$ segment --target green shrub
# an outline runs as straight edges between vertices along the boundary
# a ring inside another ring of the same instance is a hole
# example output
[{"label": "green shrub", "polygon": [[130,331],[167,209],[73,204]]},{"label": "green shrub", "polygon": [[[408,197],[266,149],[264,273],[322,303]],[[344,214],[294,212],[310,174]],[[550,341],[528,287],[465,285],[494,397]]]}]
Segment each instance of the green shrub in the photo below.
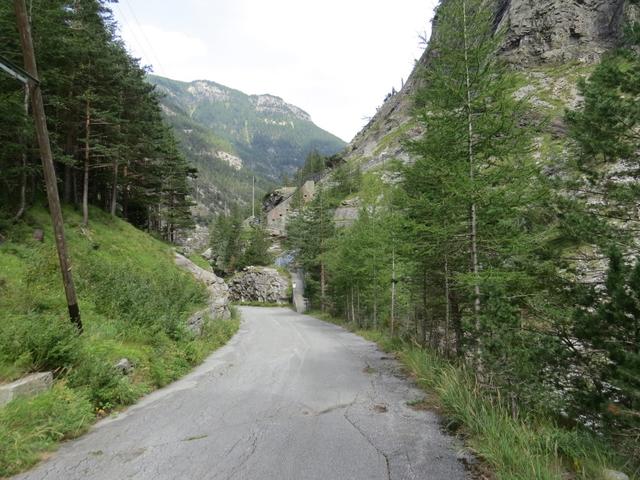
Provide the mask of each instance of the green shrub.
[{"label": "green shrub", "polygon": [[[185,321],[192,312],[204,306],[205,287],[175,265],[171,248],[127,224],[97,210],[90,211],[92,220],[88,228],[79,228],[81,217],[71,209],[65,209],[66,231],[85,333],[79,336],[67,317],[65,300],[53,238],[48,232],[42,244],[31,239],[34,227],[50,232],[49,215],[44,209],[35,207],[28,211],[23,222],[12,225],[0,247],[0,381],[13,380],[31,371],[54,370],[59,384],[52,393],[27,402],[21,400],[0,411],[0,477],[23,470],[37,461],[39,452],[50,449],[59,439],[74,435],[99,414],[128,405],[156,386],[162,386],[182,376],[235,333],[238,321],[209,322],[202,337],[195,337],[187,331]],[[134,362],[135,370],[125,377],[113,367],[123,356]],[[67,426],[79,411],[84,414],[77,430]]]},{"label": "green shrub", "polygon": [[0,323],[0,365],[4,365],[5,373],[0,369],[0,377],[10,380],[12,376],[18,376],[28,370],[59,370],[67,368],[74,364],[77,360],[80,343],[80,339],[77,331],[70,322],[50,315],[34,314],[27,315],[11,315],[5,318]]},{"label": "green shrub", "polygon": [[183,273],[175,270],[168,270],[159,266],[151,271],[142,269],[133,262],[113,261],[107,258],[92,257],[81,268],[79,285],[82,292],[90,294],[94,300],[98,313],[113,318],[117,318],[122,324],[125,336],[130,327],[141,326],[152,331],[162,330],[175,340],[184,337],[184,317],[192,310],[193,306],[202,303],[204,299],[204,293],[202,285],[195,283]]},{"label": "green shrub", "polygon": [[85,431],[94,418],[91,404],[84,394],[59,383],[50,391],[30,399],[16,399],[0,410],[0,477],[9,476],[25,469],[37,462],[41,451],[52,449],[58,441],[79,435]]},{"label": "green shrub", "polygon": [[147,389],[145,385],[132,383],[130,378],[117,371],[110,360],[100,355],[85,349],[77,366],[70,372],[68,377],[70,386],[84,391],[96,410],[102,410],[107,411],[117,407],[129,405],[135,402]]}]

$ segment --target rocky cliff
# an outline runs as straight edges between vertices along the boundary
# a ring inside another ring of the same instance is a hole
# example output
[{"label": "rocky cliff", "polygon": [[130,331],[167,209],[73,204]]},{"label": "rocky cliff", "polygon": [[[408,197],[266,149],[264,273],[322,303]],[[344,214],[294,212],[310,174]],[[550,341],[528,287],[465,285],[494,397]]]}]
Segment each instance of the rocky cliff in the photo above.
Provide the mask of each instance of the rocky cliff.
[{"label": "rocky cliff", "polygon": [[[566,86],[566,80],[588,73],[588,67],[596,62],[603,53],[615,46],[622,33],[625,22],[640,19],[640,4],[632,0],[488,0],[491,7],[495,9],[496,28],[505,31],[505,40],[502,50],[503,57],[529,81],[530,93],[534,93],[533,101],[543,108],[561,111],[557,102],[569,104],[574,101],[577,93]],[[402,147],[401,139],[419,134],[421,130],[410,121],[411,97],[420,83],[419,70],[428,64],[429,52],[427,48],[402,90],[386,100],[369,123],[350,143],[346,151],[346,160],[359,162],[365,172],[391,159],[410,160]],[[437,14],[432,31],[437,35]]]}]

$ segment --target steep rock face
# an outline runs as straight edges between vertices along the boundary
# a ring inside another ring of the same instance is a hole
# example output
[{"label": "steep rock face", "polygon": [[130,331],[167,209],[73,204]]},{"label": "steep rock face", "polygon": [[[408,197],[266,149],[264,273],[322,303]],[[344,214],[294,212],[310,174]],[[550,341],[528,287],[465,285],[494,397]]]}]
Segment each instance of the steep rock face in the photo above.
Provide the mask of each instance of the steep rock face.
[{"label": "steep rock face", "polygon": [[[625,0],[503,0],[498,6],[498,15],[504,12],[499,25],[508,31],[503,55],[512,63],[522,65],[536,65],[542,63],[576,61],[591,63],[597,60],[601,54],[613,47],[620,34],[622,21],[625,16]],[[626,10],[626,15],[634,15],[630,4]]]},{"label": "steep rock face", "polygon": [[288,288],[289,290],[289,279],[279,273],[276,269],[263,267],[246,267],[243,271],[234,276],[229,283],[230,294],[233,301],[248,302],[279,303],[287,303],[289,300]]},{"label": "steep rock face", "polygon": [[230,318],[230,313],[229,304],[230,300],[229,289],[223,279],[218,277],[212,272],[206,270],[196,265],[184,256],[176,253],[175,258],[175,263],[192,274],[198,280],[204,283],[209,295],[208,302],[208,308],[193,315],[188,321],[188,328],[195,333],[201,334],[207,314],[216,319],[226,319]]},{"label": "steep rock face", "polygon": [[[505,42],[501,55],[517,69],[525,71],[569,64],[573,62],[586,65],[595,63],[602,54],[614,46],[622,33],[624,22],[640,19],[640,5],[633,4],[628,0],[490,0],[496,12],[496,28],[505,28]],[[350,143],[346,151],[346,159],[352,161],[358,160],[366,172],[390,159],[411,160],[401,144],[401,139],[415,137],[421,133],[420,128],[410,122],[411,96],[420,85],[419,70],[428,64],[430,53],[428,48],[417,63],[416,67],[400,92],[387,99],[372,119]],[[552,78],[540,80],[547,83],[557,80]],[[437,35],[437,17],[434,26],[434,35]]]}]

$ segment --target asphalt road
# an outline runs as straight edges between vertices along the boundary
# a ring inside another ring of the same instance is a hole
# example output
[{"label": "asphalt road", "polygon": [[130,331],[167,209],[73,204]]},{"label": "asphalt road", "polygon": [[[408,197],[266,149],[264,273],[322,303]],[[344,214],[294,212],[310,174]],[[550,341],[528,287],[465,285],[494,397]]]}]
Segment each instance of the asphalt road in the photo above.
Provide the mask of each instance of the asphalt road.
[{"label": "asphalt road", "polygon": [[102,420],[85,436],[65,444],[50,459],[16,479],[147,479],[346,480],[409,479],[454,480],[466,478],[465,470],[457,458],[458,447],[453,440],[442,433],[436,416],[429,412],[412,409],[407,403],[422,396],[403,376],[397,363],[378,350],[373,344],[336,326],[280,308],[248,308],[242,308],[243,322],[239,333],[195,371],[183,379],[144,398],[141,402],[115,417]]}]

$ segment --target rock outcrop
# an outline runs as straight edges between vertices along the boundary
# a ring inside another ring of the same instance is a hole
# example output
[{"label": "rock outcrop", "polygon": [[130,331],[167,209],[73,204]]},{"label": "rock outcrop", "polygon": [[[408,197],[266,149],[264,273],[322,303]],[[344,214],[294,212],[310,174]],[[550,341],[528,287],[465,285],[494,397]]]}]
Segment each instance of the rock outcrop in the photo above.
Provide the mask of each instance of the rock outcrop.
[{"label": "rock outcrop", "polygon": [[636,14],[632,5],[624,0],[501,0],[497,6],[498,24],[507,31],[503,53],[506,59],[513,64],[524,66],[575,61],[586,63],[593,63],[605,52],[614,46],[619,37],[623,20]]},{"label": "rock outcrop", "polygon": [[12,383],[0,385],[0,406],[4,405],[19,397],[30,397],[49,390],[53,384],[53,376],[52,372],[41,372],[28,375]]},{"label": "rock outcrop", "polygon": [[[505,40],[502,50],[503,57],[517,69],[525,71],[529,69],[563,65],[573,62],[586,65],[596,62],[602,54],[614,46],[622,34],[625,22],[640,20],[640,5],[629,0],[490,0],[496,13],[496,27],[505,30]],[[410,121],[411,99],[421,82],[418,71],[428,65],[431,53],[428,48],[417,62],[416,67],[400,91],[387,98],[367,125],[354,138],[346,149],[345,157],[346,161],[358,161],[366,171],[381,165],[389,159],[397,159],[407,162],[411,160],[402,144],[402,139],[415,137],[421,134],[420,128]],[[433,35],[437,35],[437,15]]]},{"label": "rock outcrop", "polygon": [[349,227],[353,225],[358,218],[359,215],[360,203],[358,198],[345,199],[335,210],[334,215],[334,223],[336,227]]},{"label": "rock outcrop", "polygon": [[244,302],[285,303],[289,303],[289,279],[273,268],[261,267],[247,267],[242,271],[235,275],[229,282],[230,296],[233,301]]},{"label": "rock outcrop", "polygon": [[208,315],[214,319],[226,319],[230,318],[229,301],[230,303],[229,289],[223,279],[217,276],[212,272],[204,269],[196,265],[187,258],[181,255],[176,253],[175,258],[176,264],[188,271],[198,280],[204,283],[209,294],[208,303],[208,308],[195,314],[187,321],[188,329],[197,334],[201,333]]}]

